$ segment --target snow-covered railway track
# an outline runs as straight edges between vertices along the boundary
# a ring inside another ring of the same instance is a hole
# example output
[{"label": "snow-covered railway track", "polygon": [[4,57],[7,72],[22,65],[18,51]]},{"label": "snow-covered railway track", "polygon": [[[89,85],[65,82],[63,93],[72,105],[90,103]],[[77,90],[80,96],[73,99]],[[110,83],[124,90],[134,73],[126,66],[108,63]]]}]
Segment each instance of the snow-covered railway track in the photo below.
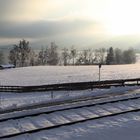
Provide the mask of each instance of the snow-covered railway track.
[{"label": "snow-covered railway track", "polygon": [[45,112],[39,114],[29,115],[25,117],[9,119],[10,120],[1,121],[0,124],[0,137],[1,139],[8,138],[12,138],[20,136],[26,134],[32,134],[40,131],[45,130],[51,129],[63,126],[71,125],[73,124],[80,123],[92,120],[99,119],[112,116],[123,114],[131,112],[135,112],[140,111],[140,96],[134,95],[133,96],[113,99],[113,98],[109,100],[104,101],[91,104],[87,104],[81,103],[81,106],[72,106],[68,108],[59,109],[55,110],[51,110],[45,113]]}]

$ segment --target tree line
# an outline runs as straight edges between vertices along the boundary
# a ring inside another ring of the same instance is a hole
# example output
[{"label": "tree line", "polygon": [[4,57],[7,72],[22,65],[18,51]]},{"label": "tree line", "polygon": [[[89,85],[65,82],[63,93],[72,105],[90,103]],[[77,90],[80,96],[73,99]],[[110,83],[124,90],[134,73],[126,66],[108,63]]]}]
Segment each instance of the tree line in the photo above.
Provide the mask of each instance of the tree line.
[{"label": "tree line", "polygon": [[[42,65],[65,65],[63,66],[70,65],[87,65],[104,64],[110,65],[115,64],[131,64],[136,62],[136,54],[134,50],[135,49],[122,50],[118,48],[114,49],[113,47],[108,48],[110,49],[100,48],[95,50],[89,49],[81,50],[83,51],[77,50],[73,45],[70,49],[66,48],[61,49],[53,42],[51,42],[49,46],[45,48],[43,47],[37,52],[30,47],[29,43],[30,42],[23,39],[17,44],[12,46],[14,47],[9,51],[9,62],[10,64],[14,64],[17,67],[31,66]],[[0,53],[0,63],[2,63],[3,57],[3,55],[1,51]]]},{"label": "tree line", "polygon": [[113,47],[110,47],[107,52],[106,63],[107,65],[114,64],[131,64],[136,62],[136,54],[134,50],[134,49],[131,48],[127,50],[122,51],[121,49],[117,48],[114,50]]}]

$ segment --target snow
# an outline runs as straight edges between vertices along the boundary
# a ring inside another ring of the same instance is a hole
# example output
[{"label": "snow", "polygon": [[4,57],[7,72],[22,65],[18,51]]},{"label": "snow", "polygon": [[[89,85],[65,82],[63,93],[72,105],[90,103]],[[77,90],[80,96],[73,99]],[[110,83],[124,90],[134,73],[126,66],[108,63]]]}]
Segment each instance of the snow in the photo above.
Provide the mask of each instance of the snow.
[{"label": "snow", "polygon": [[11,120],[7,122],[5,122],[0,124],[1,125],[0,132],[1,137],[3,135],[7,135],[12,133],[16,133],[20,132],[15,126],[14,122],[15,121]]},{"label": "snow", "polygon": [[95,96],[111,93],[112,94],[117,94],[122,93],[124,94],[131,91],[136,90],[135,93],[139,92],[140,91],[135,89],[139,89],[139,86],[129,87],[125,86],[127,87],[112,87],[109,89],[98,89],[77,91],[61,91],[45,92],[27,93],[0,93],[0,104],[1,110],[11,109],[15,108],[22,107],[29,105],[33,105],[42,103],[53,102],[60,100],[73,99],[80,97]]},{"label": "snow", "polygon": [[[97,81],[98,79],[98,66],[35,66],[33,67],[28,67],[11,69],[3,70],[0,71],[0,84],[3,85],[35,85],[50,84],[59,83],[72,82],[91,81]],[[132,64],[130,65],[111,65],[109,66],[103,65],[101,69],[101,80],[118,79],[137,78],[140,74],[140,65],[138,64]]]},{"label": "snow", "polygon": [[[67,82],[88,81],[98,80],[98,66],[37,66],[33,67],[29,67],[10,69],[0,71],[0,84],[3,85],[35,85],[61,83]],[[76,96],[99,95],[112,92],[113,93],[117,92],[116,93],[128,91],[129,90],[137,89],[140,87],[122,87],[116,88],[112,87],[111,89],[99,89],[79,91],[66,91],[52,92],[40,92],[23,94],[15,93],[0,93],[0,101],[1,99],[0,105],[1,109],[12,108],[21,107],[19,106],[24,106],[27,104],[37,104],[37,103],[49,101],[58,99],[63,98],[75,97]],[[101,73],[101,80],[116,79],[137,78],[140,74],[140,65],[138,64],[134,64],[130,65],[118,65],[102,66]],[[52,100],[52,96],[53,94],[53,98]]]},{"label": "snow", "polygon": [[[123,139],[132,140],[130,139],[136,140],[140,137],[139,133],[140,123],[140,112],[133,112],[131,113],[126,113],[121,115],[117,115],[112,117],[106,117],[101,119],[91,120],[86,122],[74,124],[69,126],[61,127],[48,130],[41,131],[33,134],[29,133],[24,135],[18,136],[14,138],[10,138],[10,140],[22,139],[24,138],[30,140],[41,140],[44,138],[47,140],[51,140],[51,138],[57,140],[70,140],[81,139],[86,140],[84,139],[92,140],[93,138],[96,140],[103,140],[101,139],[108,140],[114,140]],[[129,108],[129,105],[132,104],[134,105],[136,103],[133,101],[138,101],[140,106],[140,99],[136,99],[132,101],[127,101],[119,102],[115,103],[115,107],[114,106],[114,102],[113,104],[109,104],[105,107],[104,105],[100,105],[89,107],[78,109],[73,109],[64,111],[56,112],[49,114],[42,114],[39,116],[32,117],[32,118],[28,117],[16,120],[15,121],[11,120],[7,123],[3,124],[1,122],[0,127],[0,133],[7,134],[26,131],[44,127],[49,127],[54,125],[66,123],[70,121],[84,120],[86,118],[96,117],[110,114],[113,112],[108,111],[108,106],[112,107],[113,108],[116,108],[117,104],[120,108],[122,105],[122,109],[118,109],[120,110],[115,113],[134,109],[137,107],[131,108]],[[93,115],[86,114],[85,110],[85,108],[88,111]],[[119,134],[119,137],[113,137],[118,135],[115,134]],[[11,130],[11,126],[13,126],[12,128]]]},{"label": "snow", "polygon": [[[92,139],[99,140],[126,140],[140,140],[139,128],[140,130],[140,112],[136,112],[134,113],[128,113],[124,115],[120,115],[82,123],[77,124],[70,126],[62,127],[51,130],[46,131],[42,131],[35,134],[27,134],[17,137],[9,140],[18,140],[16,139],[25,140],[76,140],[94,140]],[[98,66],[47,66],[38,66],[36,67],[28,67],[11,69],[1,70],[0,73],[0,85],[37,85],[48,84],[73,82],[90,81],[98,80]],[[135,102],[131,101],[131,103],[126,101],[124,104],[120,104],[114,103],[112,107],[109,103],[101,107],[97,106],[93,109],[92,107],[79,109],[79,113],[74,110],[70,111],[72,112],[65,111],[62,113],[54,113],[49,116],[45,114],[39,115],[41,116],[31,118],[27,117],[23,121],[22,119],[15,122],[12,119],[5,123],[0,123],[0,135],[5,134],[19,132],[29,130],[46,126],[52,126],[56,124],[72,121],[81,120],[85,118],[96,117],[100,115],[106,115],[115,112],[119,112],[123,110],[131,109],[140,107],[139,99]],[[109,93],[113,94],[128,93],[138,94],[140,93],[139,86],[135,86],[133,87],[112,87],[109,89],[99,89],[76,91],[61,91],[45,92],[25,93],[27,94],[19,93],[0,93],[0,109],[4,110],[9,109],[13,109],[29,105],[33,105],[41,103],[53,102],[61,100],[74,99],[79,97],[96,96]],[[106,66],[102,66],[101,71],[101,80],[120,79],[135,78],[139,78],[140,72],[140,64],[134,64],[132,65],[122,65]]]}]

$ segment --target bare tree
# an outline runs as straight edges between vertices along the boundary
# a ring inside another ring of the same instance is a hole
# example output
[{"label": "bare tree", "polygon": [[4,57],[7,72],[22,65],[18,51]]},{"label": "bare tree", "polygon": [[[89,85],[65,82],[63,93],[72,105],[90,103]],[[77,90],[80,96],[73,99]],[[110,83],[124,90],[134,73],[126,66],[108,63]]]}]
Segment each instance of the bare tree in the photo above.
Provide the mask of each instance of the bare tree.
[{"label": "bare tree", "polygon": [[93,52],[89,49],[87,50],[83,50],[83,51],[79,53],[79,56],[76,63],[78,65],[89,65],[93,64]]},{"label": "bare tree", "polygon": [[15,67],[18,65],[19,59],[20,58],[19,53],[19,47],[16,45],[14,45],[13,49],[10,50],[9,55],[9,60],[11,64],[15,65]]},{"label": "bare tree", "polygon": [[14,45],[13,49],[10,50],[9,56],[10,62],[16,66],[17,66],[17,63],[18,65],[24,67],[22,66],[27,66],[29,64],[30,54],[31,48],[29,46],[29,42],[23,39],[23,40],[20,41],[18,45]]},{"label": "bare tree", "polygon": [[70,55],[72,58],[73,63],[72,61],[73,65],[75,65],[75,59],[77,55],[77,52],[75,48],[73,46],[71,49]]},{"label": "bare tree", "polygon": [[64,65],[64,66],[68,65],[68,61],[70,57],[70,54],[68,49],[66,48],[63,49],[61,54]]},{"label": "bare tree", "polygon": [[104,64],[105,62],[105,56],[106,50],[103,48],[99,48],[101,49],[96,49],[94,53],[94,57],[96,57],[94,59],[94,63],[99,63]]},{"label": "bare tree", "polygon": [[36,65],[36,55],[34,50],[32,49],[31,48],[30,55],[30,66],[32,66]]},{"label": "bare tree", "polygon": [[20,57],[21,65],[22,67],[27,65],[28,62],[26,61],[28,61],[30,57],[30,53],[31,49],[29,46],[29,41],[27,41],[23,39],[24,40],[21,40],[19,44],[19,48],[20,52],[18,53],[20,53]]},{"label": "bare tree", "polygon": [[89,48],[88,50],[84,50],[83,53],[83,61],[85,65],[89,65],[92,64],[93,60],[93,54],[91,50]]},{"label": "bare tree", "polygon": [[46,51],[45,52],[43,47],[42,47],[40,52],[38,54],[38,65],[45,65],[46,63],[46,55],[45,57]]}]

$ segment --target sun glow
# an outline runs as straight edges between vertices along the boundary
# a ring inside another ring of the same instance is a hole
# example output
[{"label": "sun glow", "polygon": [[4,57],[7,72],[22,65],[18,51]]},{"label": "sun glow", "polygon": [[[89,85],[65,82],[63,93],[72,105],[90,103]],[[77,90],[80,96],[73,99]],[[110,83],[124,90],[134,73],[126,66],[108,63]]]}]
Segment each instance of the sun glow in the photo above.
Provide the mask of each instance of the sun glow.
[{"label": "sun glow", "polygon": [[140,7],[139,9],[140,1],[138,0],[118,0],[116,1],[112,1],[114,2],[110,4],[106,13],[105,20],[104,18],[104,23],[106,27],[106,29],[109,34],[116,35],[123,35],[136,34],[140,34],[140,17],[139,19]]},{"label": "sun glow", "polygon": [[[68,42],[70,42],[63,38],[71,38],[67,35],[71,35],[73,39],[79,42],[79,38],[84,36],[85,40],[88,40],[97,44],[102,40],[106,40],[111,38],[117,36],[131,35],[139,40],[140,32],[140,20],[139,16],[140,10],[139,5],[140,7],[140,0],[29,0],[14,0],[8,1],[8,5],[6,0],[5,1],[1,1],[0,6],[1,26],[0,24],[1,30],[1,34],[0,43],[2,40],[1,38],[9,39],[9,37],[16,38],[23,37],[31,38],[37,41],[36,37],[38,36],[38,40],[44,38],[42,39],[46,40],[46,38],[54,40],[55,37],[57,41],[58,40],[62,40]],[[27,32],[23,31],[27,28]]]},{"label": "sun glow", "polygon": [[[140,34],[140,20],[139,16],[140,10],[139,6],[140,4],[140,0],[87,0],[70,0],[72,1],[66,0],[31,0],[29,4],[28,0],[24,0],[24,4],[20,3],[21,1],[17,2],[15,6],[19,8],[11,8],[16,10],[15,11],[11,16],[12,20],[15,17],[16,20],[46,20],[53,19],[58,20],[62,19],[65,20],[72,19],[76,19],[89,20],[93,21],[93,25],[96,22],[100,24],[106,30],[103,30],[104,34],[109,33],[107,34],[114,35],[119,35]],[[14,11],[13,9],[12,12]]]}]

